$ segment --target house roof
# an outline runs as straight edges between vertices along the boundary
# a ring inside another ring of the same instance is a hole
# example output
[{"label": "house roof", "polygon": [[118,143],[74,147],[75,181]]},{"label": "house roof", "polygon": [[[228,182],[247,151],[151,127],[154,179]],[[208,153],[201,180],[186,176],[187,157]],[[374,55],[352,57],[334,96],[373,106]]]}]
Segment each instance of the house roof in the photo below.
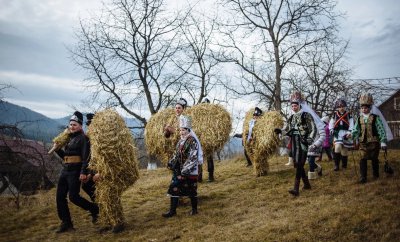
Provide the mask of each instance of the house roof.
[{"label": "house roof", "polygon": [[396,91],[384,101],[377,107],[380,108],[388,102],[391,101],[394,96],[400,95],[400,89],[399,89]]},{"label": "house roof", "polygon": [[51,160],[51,156],[48,154],[46,149],[42,142],[35,141],[33,140],[5,138],[0,139],[0,147],[6,147],[10,149],[13,153],[21,156],[30,163],[35,166],[41,166],[42,162],[46,162]]}]

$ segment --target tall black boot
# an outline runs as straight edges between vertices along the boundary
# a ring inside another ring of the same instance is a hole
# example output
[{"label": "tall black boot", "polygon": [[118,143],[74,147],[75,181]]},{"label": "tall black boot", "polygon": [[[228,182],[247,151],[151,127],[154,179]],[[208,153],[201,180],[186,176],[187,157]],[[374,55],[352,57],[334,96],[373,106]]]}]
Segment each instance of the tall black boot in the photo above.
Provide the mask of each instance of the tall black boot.
[{"label": "tall black boot", "polygon": [[63,221],[60,226],[58,230],[57,229],[56,233],[62,233],[70,231],[73,231],[74,229],[73,225],[71,221]]},{"label": "tall black boot", "polygon": [[168,218],[176,215],[176,209],[178,205],[179,198],[177,197],[171,197],[170,202],[170,210],[167,212],[161,215],[164,216],[162,217]]},{"label": "tall black boot", "polygon": [[374,159],[373,161],[372,159],[372,164],[373,174],[374,178],[379,178],[379,161],[378,159]]},{"label": "tall black boot", "polygon": [[362,183],[366,183],[367,181],[367,160],[365,159],[361,159],[360,162],[360,181],[358,182]]},{"label": "tall black boot", "polygon": [[341,155],[340,153],[334,153],[334,161],[335,165],[334,167],[334,171],[339,171],[339,166]]},{"label": "tall black boot", "polygon": [[297,196],[299,195],[299,191],[300,179],[298,178],[295,179],[294,188],[290,190],[289,189],[289,193],[293,195],[293,196]]},{"label": "tall black boot", "polygon": [[342,168],[345,169],[347,168],[348,158],[348,156],[342,156]]},{"label": "tall black boot", "polygon": [[192,210],[191,209],[190,215],[196,215],[198,213],[197,208],[198,202],[198,198],[196,197],[190,197]]}]

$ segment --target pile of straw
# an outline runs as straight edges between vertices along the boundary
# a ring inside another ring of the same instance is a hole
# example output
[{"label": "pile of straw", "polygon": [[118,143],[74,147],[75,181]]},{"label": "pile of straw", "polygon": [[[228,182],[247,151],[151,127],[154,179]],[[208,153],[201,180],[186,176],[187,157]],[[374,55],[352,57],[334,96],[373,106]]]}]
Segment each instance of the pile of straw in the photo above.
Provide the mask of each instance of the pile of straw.
[{"label": "pile of straw", "polygon": [[70,131],[67,127],[66,129],[54,138],[53,141],[54,144],[52,148],[48,153],[49,154],[50,154],[59,149],[68,143],[70,140],[71,139],[69,135],[70,135]]},{"label": "pile of straw", "polygon": [[107,108],[106,110],[96,113],[88,130],[88,134],[91,145],[91,158],[89,168],[99,173],[102,179],[96,183],[96,189],[95,193],[97,202],[100,207],[100,220],[104,223],[114,226],[124,222],[121,201],[121,194],[139,178],[138,167],[137,152],[131,132],[127,127],[122,117],[115,111]]},{"label": "pile of straw", "polygon": [[269,169],[268,159],[276,150],[280,142],[278,135],[275,134],[274,129],[277,128],[281,128],[283,125],[283,119],[279,112],[274,111],[266,112],[260,117],[257,119],[256,123],[253,128],[252,133],[252,137],[253,137],[251,142],[247,142],[247,135],[249,131],[249,122],[252,118],[253,108],[246,113],[245,119],[243,125],[243,141],[244,147],[252,162],[256,176],[262,176],[267,174]]},{"label": "pile of straw", "polygon": [[[230,115],[225,108],[218,104],[202,103],[188,108],[184,111],[183,115],[191,116],[192,120],[192,128],[198,137],[203,148],[204,158],[223,148],[224,144],[228,141],[231,130],[232,123]],[[147,151],[150,155],[154,155],[165,164],[172,156],[175,150],[175,146],[179,139],[179,122],[172,108],[168,108],[163,110],[152,116],[146,126],[145,133],[145,140]],[[166,124],[177,128],[176,129],[175,133],[168,138],[164,136],[163,131]]]}]

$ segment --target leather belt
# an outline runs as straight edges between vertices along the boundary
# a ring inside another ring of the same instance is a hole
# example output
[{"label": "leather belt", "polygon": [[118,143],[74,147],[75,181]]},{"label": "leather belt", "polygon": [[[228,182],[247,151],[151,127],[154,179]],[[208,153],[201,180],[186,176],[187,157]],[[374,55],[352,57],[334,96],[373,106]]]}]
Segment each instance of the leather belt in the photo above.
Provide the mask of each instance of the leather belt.
[{"label": "leather belt", "polygon": [[67,164],[76,163],[80,163],[82,161],[80,156],[65,156],[64,158],[64,162]]}]

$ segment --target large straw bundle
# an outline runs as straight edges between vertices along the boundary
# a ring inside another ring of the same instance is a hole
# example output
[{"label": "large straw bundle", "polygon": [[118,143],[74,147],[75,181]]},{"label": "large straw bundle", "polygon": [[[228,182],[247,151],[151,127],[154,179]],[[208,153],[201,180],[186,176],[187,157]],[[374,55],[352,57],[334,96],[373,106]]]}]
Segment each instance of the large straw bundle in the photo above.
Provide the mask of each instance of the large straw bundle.
[{"label": "large straw bundle", "polygon": [[93,119],[88,131],[88,135],[90,139],[91,147],[91,158],[89,168],[94,170],[100,174],[101,180],[96,183],[96,200],[100,207],[100,220],[105,223],[110,224],[113,226],[124,222],[121,203],[120,199],[123,192],[138,179],[138,167],[137,152],[131,132],[127,127],[122,117],[116,111],[109,109],[97,113]]},{"label": "large straw bundle", "polygon": [[252,119],[253,109],[246,113],[245,119],[243,125],[243,139],[244,147],[252,162],[255,172],[257,176],[267,175],[269,168],[268,159],[275,151],[280,142],[278,136],[274,133],[274,129],[282,127],[283,123],[283,119],[279,112],[274,111],[266,112],[261,116],[257,119],[256,123],[253,128],[252,133],[253,138],[251,142],[247,142],[247,135],[249,131],[248,123]]},{"label": "large straw bundle", "polygon": [[54,138],[53,141],[54,144],[53,147],[48,153],[49,154],[53,153],[54,151],[59,149],[68,143],[70,140],[71,139],[69,135],[70,135],[70,131],[67,127],[66,129]]},{"label": "large straw bundle", "polygon": [[221,150],[227,141],[228,141],[232,126],[232,123],[230,115],[225,108],[220,105],[216,104],[203,103],[194,106],[186,111],[186,114],[192,117],[192,125],[193,130],[198,137],[201,143],[203,151],[205,158],[211,155],[215,152]]},{"label": "large straw bundle", "polygon": [[[187,115],[192,117],[192,128],[198,137],[201,143],[203,149],[204,157],[211,155],[216,151],[220,150],[228,140],[231,129],[231,118],[228,112],[221,105],[204,103],[186,109],[183,115]],[[158,158],[165,164],[172,157],[176,144],[179,139],[179,133],[178,128],[179,123],[173,109],[170,108],[163,110],[152,116],[146,126],[145,133],[145,139],[147,151],[150,155],[154,155]],[[163,130],[166,125],[170,125],[177,128],[176,129],[175,133],[168,138],[164,137]]]},{"label": "large straw bundle", "polygon": [[[146,125],[145,130],[145,141],[147,152],[151,155],[153,155],[160,159],[165,165],[171,157],[175,149],[175,145],[179,139],[179,122],[176,116],[173,108],[168,108],[163,110],[162,110],[152,116]],[[166,125],[168,125],[175,128],[175,132],[171,134],[169,138],[166,138],[164,134],[164,129]]]}]

